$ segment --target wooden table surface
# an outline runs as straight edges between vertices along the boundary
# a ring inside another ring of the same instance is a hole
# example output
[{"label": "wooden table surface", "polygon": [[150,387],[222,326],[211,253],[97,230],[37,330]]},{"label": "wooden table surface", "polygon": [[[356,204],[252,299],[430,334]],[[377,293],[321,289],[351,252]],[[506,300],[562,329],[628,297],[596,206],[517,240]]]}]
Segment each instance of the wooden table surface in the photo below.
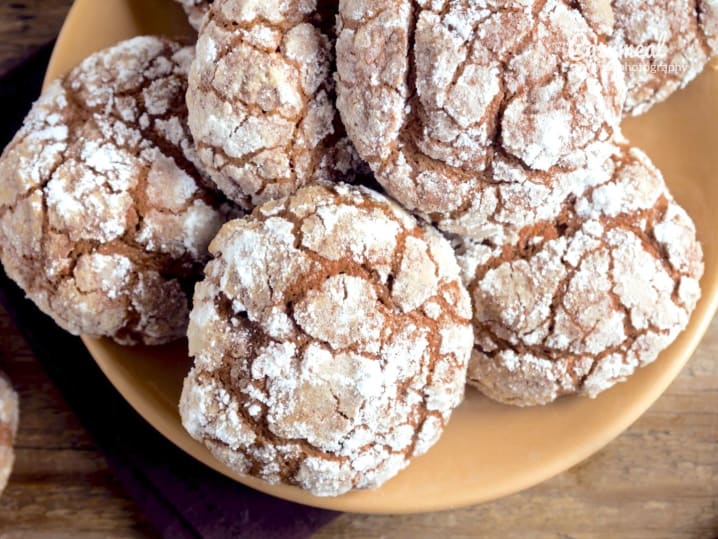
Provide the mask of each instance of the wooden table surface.
[{"label": "wooden table surface", "polygon": [[[527,491],[498,501],[457,511],[402,517],[342,515],[315,535],[319,538],[411,537],[560,538],[718,538],[718,320],[714,322],[695,355],[680,376],[654,406],[624,434],[590,459],[557,477]],[[16,446],[16,465],[8,487],[0,501],[0,539],[66,539],[155,537],[143,516],[116,483],[106,463],[3,312],[0,312],[0,367],[8,373],[21,396],[21,421]],[[0,1],[0,77],[34,49],[54,38],[72,0]]]}]

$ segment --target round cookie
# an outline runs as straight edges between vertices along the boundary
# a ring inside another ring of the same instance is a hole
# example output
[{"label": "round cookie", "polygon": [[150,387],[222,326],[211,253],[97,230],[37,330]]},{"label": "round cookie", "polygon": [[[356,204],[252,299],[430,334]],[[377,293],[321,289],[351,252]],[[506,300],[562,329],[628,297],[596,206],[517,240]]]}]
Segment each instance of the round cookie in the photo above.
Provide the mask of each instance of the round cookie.
[{"label": "round cookie", "polygon": [[207,245],[226,218],[226,202],[206,186],[211,185],[195,165],[196,157],[186,121],[186,75],[193,51],[156,37],[138,37],[91,56],[64,78],[53,82],[31,110],[23,126],[0,158],[0,258],[8,275],[20,285],[38,306],[69,332],[111,337],[121,343],[160,344],[183,336],[186,330],[191,290],[208,256]]},{"label": "round cookie", "polygon": [[14,464],[14,454],[13,447],[19,421],[19,399],[10,382],[4,373],[0,373],[0,493],[2,493],[6,487]]},{"label": "round cookie", "polygon": [[473,342],[469,296],[463,286],[452,248],[437,231],[420,226],[409,214],[379,194],[363,188],[337,183],[306,186],[292,196],[260,207],[249,217],[226,224],[209,247],[215,258],[206,266],[206,278],[196,288],[188,336],[195,363],[184,384],[180,405],[183,425],[194,438],[203,442],[218,459],[240,473],[251,474],[269,482],[294,484],[319,496],[338,495],[355,488],[374,488],[387,481],[436,442],[454,409],[463,399],[466,370]]},{"label": "round cookie", "polygon": [[593,187],[580,197],[568,197],[559,216],[529,228],[521,242],[496,249],[477,242],[457,240],[459,259],[474,306],[475,346],[468,372],[469,382],[494,400],[524,406],[548,403],[563,395],[578,394],[593,397],[654,360],[685,327],[700,295],[699,280],[703,273],[702,252],[691,220],[672,198],[659,172],[641,151],[624,147],[606,163],[611,180]]},{"label": "round cookie", "polygon": [[[341,0],[339,22],[340,32],[337,44],[337,107],[360,156],[369,162],[380,184],[399,202],[447,231],[474,237],[478,232],[471,227],[472,216],[481,210],[485,191],[496,185],[494,165],[498,160],[536,175],[534,182],[548,188],[556,174],[581,169],[596,169],[610,154],[613,135],[617,133],[625,91],[621,66],[616,55],[589,26],[581,13],[561,0],[483,3],[464,0],[436,2]],[[590,59],[577,57],[576,51],[590,48],[594,53]]]},{"label": "round cookie", "polygon": [[247,0],[218,0],[213,3],[199,34],[196,59],[191,68],[188,95],[189,123],[201,159],[214,181],[229,198],[246,208],[290,194],[303,185],[314,180],[331,179],[351,179],[361,162],[344,134],[335,109],[332,73],[333,45],[323,27],[334,18],[317,12],[316,0],[289,0],[280,4]]},{"label": "round cookie", "polygon": [[686,85],[700,73],[710,58],[718,54],[718,3],[714,0],[613,0],[615,28],[609,43],[619,52],[624,68],[628,91],[624,108],[625,114],[638,115],[644,113],[653,105],[666,99],[670,94]]},{"label": "round cookie", "polygon": [[205,15],[209,10],[214,0],[175,0],[180,3],[187,14],[190,25],[198,31],[201,26],[202,22]]}]

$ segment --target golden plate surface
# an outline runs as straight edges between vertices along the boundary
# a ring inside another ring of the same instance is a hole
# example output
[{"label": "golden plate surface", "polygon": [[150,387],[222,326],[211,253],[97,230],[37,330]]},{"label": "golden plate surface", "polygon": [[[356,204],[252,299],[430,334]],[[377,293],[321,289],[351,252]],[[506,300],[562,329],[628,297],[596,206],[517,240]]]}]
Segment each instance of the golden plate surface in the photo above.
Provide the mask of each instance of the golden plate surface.
[{"label": "golden plate surface", "polygon": [[[85,344],[107,377],[134,408],[161,433],[193,457],[241,483],[274,496],[314,506],[343,511],[375,513],[408,513],[454,508],[487,501],[525,489],[567,469],[596,452],[631,425],[664,392],[693,353],[718,306],[718,210],[712,207],[718,198],[718,70],[709,66],[695,82],[640,118],[625,121],[624,132],[633,143],[645,150],[661,169],[677,200],[694,218],[705,253],[706,271],[702,282],[703,296],[686,332],[652,364],[594,400],[574,397],[563,398],[549,406],[523,409],[496,404],[478,395],[474,390],[467,391],[467,399],[455,413],[441,440],[425,455],[416,459],[408,468],[378,490],[354,492],[334,498],[315,497],[295,487],[275,486],[231,472],[183,430],[177,408],[182,380],[191,365],[184,342],[162,347],[121,347],[107,340],[83,337]],[[46,82],[69,71],[89,54],[136,35],[155,34],[192,39],[193,34],[177,4],[169,0],[76,0],[60,35],[48,69]]]}]

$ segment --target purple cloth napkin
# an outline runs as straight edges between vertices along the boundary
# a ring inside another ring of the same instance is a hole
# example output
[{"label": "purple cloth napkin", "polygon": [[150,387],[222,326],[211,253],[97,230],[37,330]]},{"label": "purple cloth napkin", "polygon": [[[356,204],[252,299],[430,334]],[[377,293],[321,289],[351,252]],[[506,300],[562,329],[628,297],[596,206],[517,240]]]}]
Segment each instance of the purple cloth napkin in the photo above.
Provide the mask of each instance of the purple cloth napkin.
[{"label": "purple cloth napkin", "polygon": [[[151,523],[163,537],[175,539],[194,538],[220,539],[243,538],[305,538],[334,518],[338,514],[281,500],[247,488],[213,471],[187,455],[163,437],[129,406],[104,376],[79,339],[66,333],[25,298],[22,291],[0,271],[0,300],[59,390],[94,439],[120,483],[142,509]],[[48,44],[0,81],[0,100],[4,105],[4,121],[0,127],[0,147],[4,147],[18,129],[33,100],[38,94],[53,44]]]}]

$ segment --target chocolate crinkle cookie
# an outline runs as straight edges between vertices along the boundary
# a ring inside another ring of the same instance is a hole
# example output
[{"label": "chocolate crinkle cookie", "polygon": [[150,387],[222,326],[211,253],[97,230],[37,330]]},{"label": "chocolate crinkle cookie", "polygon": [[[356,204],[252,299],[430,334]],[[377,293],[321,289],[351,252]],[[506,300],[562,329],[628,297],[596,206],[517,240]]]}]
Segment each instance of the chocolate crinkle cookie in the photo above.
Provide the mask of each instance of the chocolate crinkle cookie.
[{"label": "chocolate crinkle cookie", "polygon": [[13,468],[14,460],[14,442],[18,427],[19,419],[19,398],[6,375],[0,372],[0,493],[2,493],[6,487]]},{"label": "chocolate crinkle cookie", "polygon": [[214,259],[207,265],[205,280],[197,285],[188,336],[195,365],[185,381],[180,406],[184,426],[193,437],[205,443],[215,456],[237,472],[257,476],[271,483],[290,483],[321,496],[338,495],[355,488],[373,488],[382,484],[435,444],[455,407],[462,401],[472,340],[470,299],[460,280],[459,268],[450,244],[434,230],[420,226],[409,214],[376,192],[338,183],[303,187],[293,196],[256,208],[251,217],[226,223],[210,246]]},{"label": "chocolate crinkle cookie", "polygon": [[718,2],[714,0],[613,0],[614,30],[609,43],[620,54],[624,69],[628,90],[627,98],[624,107],[625,113],[635,115],[641,114],[693,80],[703,69],[707,62],[718,53]]},{"label": "chocolate crinkle cookie", "polygon": [[557,217],[531,226],[519,242],[497,248],[455,237],[459,259],[474,305],[475,346],[468,373],[469,382],[495,401],[524,406],[548,403],[565,394],[580,394],[594,397],[655,359],[685,327],[700,295],[699,281],[703,272],[702,252],[691,219],[670,195],[660,173],[641,151],[621,145],[606,164],[609,180],[588,189],[581,197],[569,197]]},{"label": "chocolate crinkle cookie", "polygon": [[[496,188],[494,165],[521,167],[528,173],[550,173],[536,181],[548,189],[554,173],[597,168],[610,155],[612,138],[617,131],[626,90],[618,56],[590,26],[580,12],[561,0],[478,2],[471,1],[341,0],[337,49],[337,107],[360,156],[369,162],[380,184],[404,206],[438,225],[442,230],[474,237],[483,233],[473,216],[484,208],[487,191]],[[591,58],[580,57],[575,50],[593,50]]]},{"label": "chocolate crinkle cookie", "polygon": [[69,332],[111,337],[121,343],[160,344],[183,336],[187,327],[190,291],[208,256],[207,245],[231,210],[213,190],[199,169],[186,121],[186,74],[194,51],[156,37],[138,37],[91,56],[65,77],[49,85],[0,159],[0,257],[8,275],[22,287],[30,298]]},{"label": "chocolate crinkle cookie", "polygon": [[196,59],[191,68],[188,94],[189,124],[195,139],[199,156],[214,181],[227,196],[238,204],[248,207],[291,194],[304,184],[317,180],[337,179],[352,180],[363,164],[344,133],[334,105],[333,60],[333,43],[325,28],[333,19],[333,14],[320,13],[314,0],[289,0],[279,3],[248,0],[215,0],[199,32]]},{"label": "chocolate crinkle cookie", "polygon": [[209,10],[214,0],[175,0],[180,3],[187,14],[191,26],[197,30],[200,28],[204,17]]}]

